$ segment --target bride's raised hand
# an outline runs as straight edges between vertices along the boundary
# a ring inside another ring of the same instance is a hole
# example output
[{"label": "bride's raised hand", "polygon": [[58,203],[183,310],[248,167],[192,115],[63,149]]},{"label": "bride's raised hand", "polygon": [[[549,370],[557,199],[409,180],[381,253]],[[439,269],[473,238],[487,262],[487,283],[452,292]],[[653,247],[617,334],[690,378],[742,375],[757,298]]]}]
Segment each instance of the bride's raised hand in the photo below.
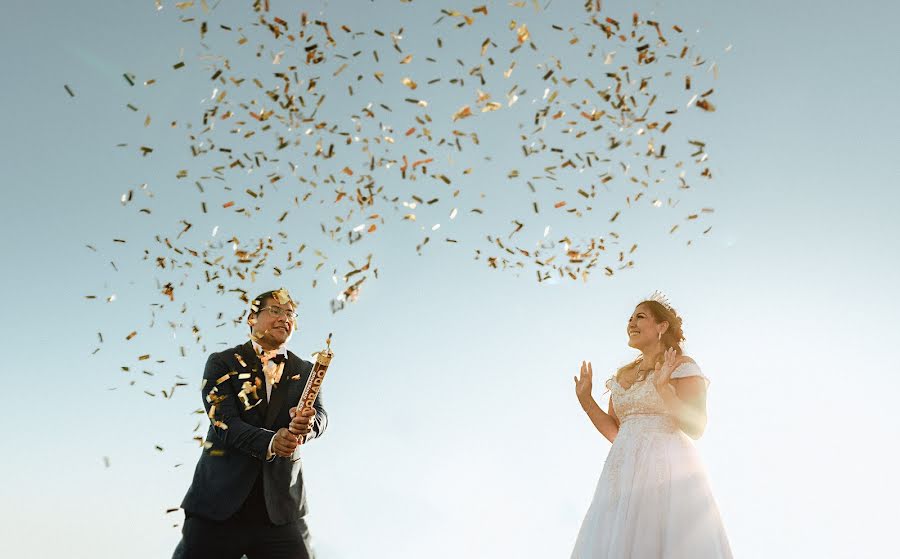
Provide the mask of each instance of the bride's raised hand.
[{"label": "bride's raised hand", "polygon": [[669,348],[664,354],[664,360],[661,366],[658,362],[655,368],[655,383],[657,388],[660,389],[669,384],[672,374],[677,367],[677,354],[674,348]]},{"label": "bride's raised hand", "polygon": [[579,376],[574,377],[576,395],[583,408],[586,408],[592,399],[591,390],[592,392],[592,367],[590,362],[583,361],[581,365]]}]

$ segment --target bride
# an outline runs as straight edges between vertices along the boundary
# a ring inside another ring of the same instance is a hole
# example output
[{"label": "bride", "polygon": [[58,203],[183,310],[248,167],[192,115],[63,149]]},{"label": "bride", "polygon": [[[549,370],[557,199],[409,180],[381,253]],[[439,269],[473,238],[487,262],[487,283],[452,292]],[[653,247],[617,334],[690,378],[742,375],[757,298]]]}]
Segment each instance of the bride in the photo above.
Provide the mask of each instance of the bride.
[{"label": "bride", "polygon": [[593,498],[578,535],[571,557],[577,559],[731,559],[732,555],[718,510],[697,452],[690,439],[699,439],[706,425],[706,393],[708,381],[694,360],[682,354],[682,321],[662,295],[656,293],[637,306],[627,323],[628,345],[642,352],[635,361],[621,368],[605,384],[611,393],[608,412],[602,410],[592,396],[592,368],[590,362],[582,363],[579,376],[575,378],[575,390],[580,404],[598,431],[612,443]]}]

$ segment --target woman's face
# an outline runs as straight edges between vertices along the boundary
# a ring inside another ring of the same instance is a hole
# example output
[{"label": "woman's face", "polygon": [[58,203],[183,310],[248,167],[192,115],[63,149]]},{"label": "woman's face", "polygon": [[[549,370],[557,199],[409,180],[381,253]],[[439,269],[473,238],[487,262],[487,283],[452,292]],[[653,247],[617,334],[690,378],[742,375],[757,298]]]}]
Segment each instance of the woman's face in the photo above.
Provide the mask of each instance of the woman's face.
[{"label": "woman's face", "polygon": [[628,345],[633,348],[642,350],[651,347],[658,342],[660,333],[665,331],[666,323],[657,323],[653,316],[646,305],[641,304],[637,306],[628,321],[627,325]]}]

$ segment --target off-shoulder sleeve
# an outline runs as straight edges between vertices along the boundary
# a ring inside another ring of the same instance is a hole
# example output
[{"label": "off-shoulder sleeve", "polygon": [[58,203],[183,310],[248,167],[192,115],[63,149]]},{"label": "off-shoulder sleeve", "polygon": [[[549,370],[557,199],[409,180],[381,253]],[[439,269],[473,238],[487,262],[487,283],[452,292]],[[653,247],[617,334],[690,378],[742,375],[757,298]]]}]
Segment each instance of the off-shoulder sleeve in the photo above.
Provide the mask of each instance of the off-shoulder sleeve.
[{"label": "off-shoulder sleeve", "polygon": [[685,362],[675,369],[670,377],[673,379],[691,377],[699,377],[706,381],[707,386],[710,382],[707,376],[703,374],[699,366],[693,362]]},{"label": "off-shoulder sleeve", "polygon": [[612,391],[615,379],[615,376],[611,376],[605,383],[605,386],[608,391]]}]

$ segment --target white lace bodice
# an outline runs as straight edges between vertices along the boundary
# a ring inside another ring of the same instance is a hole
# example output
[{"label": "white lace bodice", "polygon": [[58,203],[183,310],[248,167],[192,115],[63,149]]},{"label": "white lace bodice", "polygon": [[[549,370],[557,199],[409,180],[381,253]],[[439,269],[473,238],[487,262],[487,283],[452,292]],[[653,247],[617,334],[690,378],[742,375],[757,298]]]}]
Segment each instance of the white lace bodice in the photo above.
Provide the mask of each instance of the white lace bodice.
[{"label": "white lace bodice", "polygon": [[[626,390],[619,384],[614,376],[607,381],[606,386],[610,391],[615,411],[621,423],[630,416],[637,415],[668,415],[667,409],[655,386],[654,380],[656,371],[651,371],[646,378],[635,383]],[[671,378],[682,378],[692,376],[698,376],[707,380],[696,363],[686,362],[681,365],[672,373]]]},{"label": "white lace bodice", "polygon": [[[676,419],[668,413],[654,383],[656,376],[652,373],[626,390],[612,378],[607,383],[620,424],[608,454],[590,506],[578,536],[570,559],[622,558],[641,559],[733,559],[720,516],[696,448],[688,436],[678,428]],[[706,379],[696,364],[689,362],[678,367],[672,374],[672,378],[695,377]]]}]

